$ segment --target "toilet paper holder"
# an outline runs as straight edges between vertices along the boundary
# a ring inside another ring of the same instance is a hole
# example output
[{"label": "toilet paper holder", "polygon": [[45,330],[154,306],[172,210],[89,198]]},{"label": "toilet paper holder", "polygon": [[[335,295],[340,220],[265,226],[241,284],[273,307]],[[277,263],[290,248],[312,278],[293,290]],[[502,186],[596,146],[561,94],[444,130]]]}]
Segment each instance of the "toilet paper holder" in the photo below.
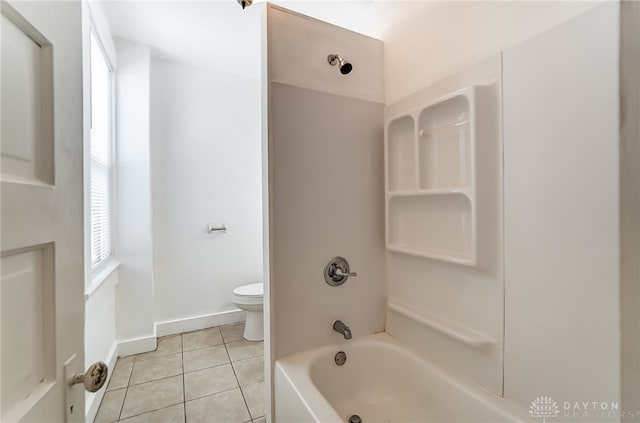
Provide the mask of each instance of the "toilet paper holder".
[{"label": "toilet paper holder", "polygon": [[223,226],[215,227],[213,224],[209,223],[208,226],[208,233],[223,232],[227,233],[226,232],[228,228],[226,224],[221,225]]}]

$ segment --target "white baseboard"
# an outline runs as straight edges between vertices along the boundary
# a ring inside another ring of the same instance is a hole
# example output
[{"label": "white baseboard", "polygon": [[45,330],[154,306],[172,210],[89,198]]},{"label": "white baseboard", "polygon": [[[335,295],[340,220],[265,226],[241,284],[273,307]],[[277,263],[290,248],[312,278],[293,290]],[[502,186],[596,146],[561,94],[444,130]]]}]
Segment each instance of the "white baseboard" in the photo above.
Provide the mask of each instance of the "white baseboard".
[{"label": "white baseboard", "polygon": [[114,342],[105,361],[108,366],[108,376],[104,386],[100,390],[95,393],[86,393],[85,400],[85,410],[86,422],[92,422],[94,421],[110,380],[119,354],[119,346],[118,342]]},{"label": "white baseboard", "polygon": [[169,321],[159,322],[155,325],[157,337],[182,333],[217,326],[241,322],[245,320],[245,312],[238,309],[194,317]]},{"label": "white baseboard", "polygon": [[150,335],[150,336],[126,340],[120,341],[118,345],[118,350],[119,356],[123,357],[152,351],[156,350],[157,346],[157,339],[156,335]]}]

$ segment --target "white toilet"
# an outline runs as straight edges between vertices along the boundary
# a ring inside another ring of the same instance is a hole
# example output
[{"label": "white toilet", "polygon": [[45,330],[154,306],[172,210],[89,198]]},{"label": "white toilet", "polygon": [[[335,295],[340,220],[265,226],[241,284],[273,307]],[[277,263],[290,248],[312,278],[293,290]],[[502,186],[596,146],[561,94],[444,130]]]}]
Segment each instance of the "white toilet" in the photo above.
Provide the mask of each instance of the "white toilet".
[{"label": "white toilet", "polygon": [[240,309],[246,311],[246,319],[243,337],[247,340],[252,341],[261,341],[264,339],[263,318],[263,283],[254,283],[238,287],[233,290],[232,299],[233,303]]}]

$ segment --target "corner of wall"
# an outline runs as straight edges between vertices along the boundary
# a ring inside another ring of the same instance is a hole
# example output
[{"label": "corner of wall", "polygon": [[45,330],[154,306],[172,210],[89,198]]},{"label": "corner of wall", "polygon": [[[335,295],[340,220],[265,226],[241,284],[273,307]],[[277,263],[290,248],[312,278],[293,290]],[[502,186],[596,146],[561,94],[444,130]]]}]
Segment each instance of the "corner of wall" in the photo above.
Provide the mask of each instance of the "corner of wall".
[{"label": "corner of wall", "polygon": [[151,221],[151,210],[149,110],[150,62],[150,48],[116,38],[115,43],[119,59],[116,114],[118,123],[116,137],[116,215],[118,216],[116,232],[116,252],[121,263],[119,270],[120,281],[116,291],[117,295],[116,310],[118,339],[125,339],[154,336],[152,240]]}]

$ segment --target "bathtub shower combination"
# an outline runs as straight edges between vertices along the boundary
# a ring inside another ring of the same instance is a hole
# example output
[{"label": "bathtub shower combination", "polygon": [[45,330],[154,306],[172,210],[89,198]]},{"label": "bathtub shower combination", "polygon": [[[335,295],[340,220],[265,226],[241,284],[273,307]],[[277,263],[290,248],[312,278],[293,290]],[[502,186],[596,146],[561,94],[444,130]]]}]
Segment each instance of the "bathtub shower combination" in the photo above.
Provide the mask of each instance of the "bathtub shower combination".
[{"label": "bathtub shower combination", "polygon": [[[531,420],[529,416],[486,390],[446,371],[439,366],[420,357],[388,334],[381,333],[367,336],[336,346],[329,346],[289,356],[276,362],[274,376],[276,421],[280,423],[325,422],[404,422],[525,422]],[[336,355],[341,352],[347,357],[343,365]]]},{"label": "bathtub shower combination", "polygon": [[[387,314],[386,331],[353,339],[348,318],[326,323],[344,338],[343,342],[279,358],[274,364],[275,421],[279,423],[319,422],[323,423],[420,422],[524,422],[532,419],[527,413],[499,396],[500,389],[489,389],[487,385],[443,362],[431,349],[424,352],[407,340],[397,325],[410,325],[411,337],[423,338],[427,330],[454,343],[466,353],[487,356],[501,354],[501,341],[495,332],[483,332],[428,314],[391,290],[387,295],[387,312],[397,316],[393,320]],[[494,79],[457,88],[437,98],[388,118],[385,125],[386,249],[396,255],[433,260],[461,268],[472,268],[484,263],[478,246],[480,210],[486,212],[487,203],[479,197],[485,188],[478,183],[478,174],[485,176],[486,167],[494,164],[491,153],[498,140],[498,85]],[[344,284],[349,276],[356,276],[344,257],[335,257],[324,267],[324,279],[333,288]],[[352,282],[362,284],[361,277]],[[484,146],[480,154],[477,145]]]},{"label": "bathtub shower combination", "polygon": [[[311,350],[277,359],[274,372],[276,422],[368,423],[373,422],[505,422],[528,421],[530,417],[500,397],[497,390],[453,369],[429,351],[421,351],[396,332],[399,324],[411,325],[411,337],[425,337],[423,329],[457,343],[455,348],[486,356],[501,354],[501,342],[493,332],[486,333],[431,315],[411,304],[392,290],[387,296],[388,311],[405,320],[387,320],[386,331],[352,340],[351,329],[339,319],[333,322],[332,329],[344,336],[344,343]],[[480,197],[483,187],[478,184],[479,177],[494,161],[486,156],[498,139],[498,85],[494,80],[481,84],[475,83],[458,89],[389,118],[385,124],[386,249],[396,255],[445,262],[452,266],[471,268],[483,263],[478,247],[479,212],[487,207]],[[331,286],[341,286],[351,274],[348,262],[343,257],[335,257],[325,266],[324,280]],[[477,145],[483,145],[483,156],[478,159]]]}]

